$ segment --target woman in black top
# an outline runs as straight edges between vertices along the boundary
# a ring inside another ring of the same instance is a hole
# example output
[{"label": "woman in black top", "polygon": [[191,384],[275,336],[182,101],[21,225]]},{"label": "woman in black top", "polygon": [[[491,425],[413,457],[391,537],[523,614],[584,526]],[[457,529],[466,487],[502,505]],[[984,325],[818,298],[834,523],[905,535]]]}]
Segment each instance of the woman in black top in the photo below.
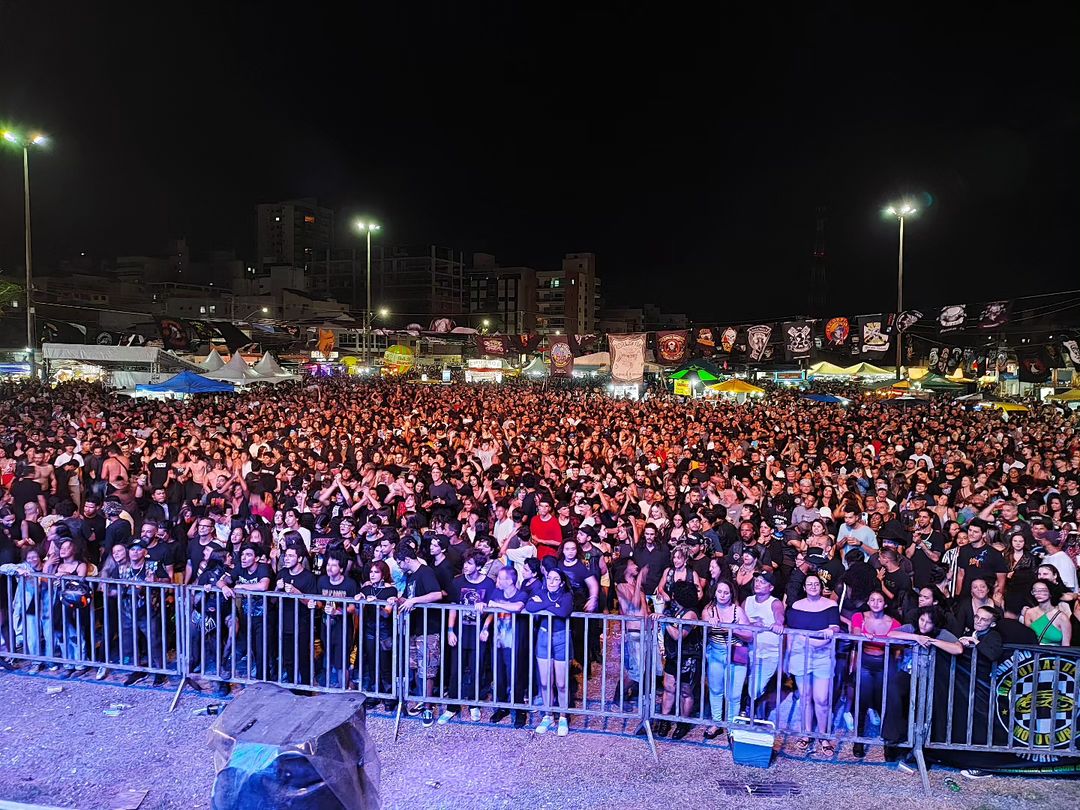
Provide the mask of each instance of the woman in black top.
[{"label": "woman in black top", "polygon": [[1007,617],[1014,618],[1018,616],[1024,607],[1031,603],[1030,595],[1031,587],[1037,579],[1038,561],[1028,549],[1025,536],[1018,532],[1010,538],[1006,556],[1007,569],[1004,608]]},{"label": "woman in black top", "polygon": [[359,663],[361,691],[387,693],[390,689],[390,674],[393,642],[391,621],[392,604],[373,604],[377,602],[389,602],[397,597],[397,592],[392,583],[389,567],[385,561],[377,560],[370,563],[368,580],[359,590],[355,598],[362,603],[360,614],[362,633],[362,655]]},{"label": "woman in black top", "polygon": [[[692,715],[694,700],[700,690],[703,651],[701,626],[669,622],[660,624],[664,641],[664,692],[662,700],[662,714],[669,715],[673,713],[684,716]],[[696,622],[699,618],[696,609],[699,602],[699,592],[693,583],[683,580],[674,583],[670,594],[672,598],[665,609],[662,618]],[[693,727],[688,723],[677,723],[672,739],[682,739]],[[655,725],[656,734],[665,737],[670,728],[670,722],[662,721]],[[678,692],[678,709],[676,709],[676,692]]]},{"label": "woman in black top", "polygon": [[[840,613],[837,605],[823,595],[823,582],[816,573],[808,573],[804,582],[806,597],[793,603],[785,612],[785,624],[788,629],[806,631],[788,636],[788,660],[784,671],[792,673],[798,685],[802,710],[802,729],[808,732],[813,731],[816,719],[818,733],[829,733],[830,689],[834,669],[833,634],[840,631]],[[802,737],[796,741],[796,747],[802,753],[809,752],[810,737]],[[829,757],[835,752],[835,745],[831,741],[821,740],[822,753]]]}]

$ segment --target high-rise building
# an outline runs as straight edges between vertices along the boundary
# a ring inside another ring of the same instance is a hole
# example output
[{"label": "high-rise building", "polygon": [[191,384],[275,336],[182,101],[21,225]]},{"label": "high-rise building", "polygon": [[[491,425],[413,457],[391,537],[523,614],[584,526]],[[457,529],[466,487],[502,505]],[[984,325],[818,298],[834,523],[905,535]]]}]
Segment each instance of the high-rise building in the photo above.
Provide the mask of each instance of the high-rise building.
[{"label": "high-rise building", "polygon": [[377,261],[373,255],[372,284],[372,310],[388,309],[395,323],[403,319],[410,322],[421,322],[425,318],[432,316],[459,318],[467,313],[464,256],[448,248],[430,246],[426,252],[401,247],[384,249]]},{"label": "high-rise building", "polygon": [[598,327],[597,315],[600,307],[600,280],[597,274],[595,255],[591,253],[569,253],[564,256],[561,269],[537,271],[537,331],[543,334],[567,333],[572,334],[595,334]]},{"label": "high-rise building", "polygon": [[506,334],[521,334],[535,331],[537,310],[537,272],[533,268],[521,266],[499,266],[493,254],[479,253],[473,255],[472,267],[468,272],[468,298],[469,312],[474,315],[474,326],[488,319],[490,328]]},{"label": "high-rise building", "polygon": [[334,210],[320,206],[313,197],[257,205],[257,268],[260,272],[273,265],[289,265],[305,269],[316,260],[325,256],[326,251],[332,247],[334,232]]}]

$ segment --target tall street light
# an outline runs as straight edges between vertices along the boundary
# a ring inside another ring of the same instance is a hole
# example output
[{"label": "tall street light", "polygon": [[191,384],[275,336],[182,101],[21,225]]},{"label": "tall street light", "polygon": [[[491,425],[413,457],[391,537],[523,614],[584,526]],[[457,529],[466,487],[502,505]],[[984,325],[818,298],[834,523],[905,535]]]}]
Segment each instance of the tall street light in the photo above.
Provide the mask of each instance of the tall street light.
[{"label": "tall street light", "polygon": [[[885,213],[896,218],[899,223],[899,240],[896,319],[898,319],[903,310],[903,280],[904,258],[904,228],[905,218],[912,216],[917,213],[917,209],[904,201],[890,206],[885,209]],[[895,333],[896,345],[896,352],[895,375],[897,380],[901,380],[902,350],[903,334],[897,329]]]},{"label": "tall street light", "polygon": [[43,147],[47,142],[45,135],[35,134],[24,137],[12,131],[3,131],[1,137],[6,142],[22,150],[23,162],[24,197],[24,225],[26,292],[26,326],[30,373],[32,378],[37,378],[36,343],[34,325],[34,311],[32,293],[32,281],[31,215],[30,202],[29,169],[29,148],[34,147]]},{"label": "tall street light", "polygon": [[[366,367],[369,363],[369,349],[368,344],[372,318],[371,303],[371,241],[372,233],[380,230],[381,226],[371,221],[357,220],[354,226],[360,231],[366,233],[366,302],[363,321],[364,332],[363,361]],[[354,307],[355,305],[355,279],[354,277],[353,291]]]}]

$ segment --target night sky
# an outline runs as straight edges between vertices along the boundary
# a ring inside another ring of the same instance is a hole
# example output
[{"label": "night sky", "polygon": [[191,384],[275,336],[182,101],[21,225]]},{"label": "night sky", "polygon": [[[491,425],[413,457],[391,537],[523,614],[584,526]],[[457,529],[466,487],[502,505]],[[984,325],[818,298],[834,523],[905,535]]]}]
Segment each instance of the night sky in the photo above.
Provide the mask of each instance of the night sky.
[{"label": "night sky", "polygon": [[[386,241],[495,252],[502,263],[552,267],[568,251],[595,251],[608,301],[633,305],[651,301],[710,320],[803,313],[817,206],[828,206],[829,307],[864,312],[890,308],[895,300],[896,225],[879,214],[884,203],[908,193],[924,210],[908,229],[907,299],[926,306],[1080,287],[1078,232],[1080,220],[1080,67],[1067,6],[988,2],[955,10],[951,4],[821,4],[748,11],[671,3],[531,4],[509,2],[338,4],[88,3],[0,0],[0,121],[33,124],[54,138],[49,152],[31,157],[36,263],[42,268],[83,250],[100,257],[160,251],[167,237],[185,235],[195,252],[230,247],[254,258],[254,205],[259,202],[311,195],[347,214],[365,212],[381,219]],[[11,273],[22,261],[21,166],[14,152],[0,154],[0,267]]]}]

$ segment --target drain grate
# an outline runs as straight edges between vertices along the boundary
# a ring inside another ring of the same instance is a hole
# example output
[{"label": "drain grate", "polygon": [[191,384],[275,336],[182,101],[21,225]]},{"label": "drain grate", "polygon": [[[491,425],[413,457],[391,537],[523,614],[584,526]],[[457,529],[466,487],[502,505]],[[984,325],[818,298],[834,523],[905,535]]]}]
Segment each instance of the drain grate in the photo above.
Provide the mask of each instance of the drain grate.
[{"label": "drain grate", "polygon": [[799,786],[792,782],[743,783],[733,780],[720,780],[717,784],[723,794],[731,796],[757,796],[769,798],[798,796],[801,792]]}]

